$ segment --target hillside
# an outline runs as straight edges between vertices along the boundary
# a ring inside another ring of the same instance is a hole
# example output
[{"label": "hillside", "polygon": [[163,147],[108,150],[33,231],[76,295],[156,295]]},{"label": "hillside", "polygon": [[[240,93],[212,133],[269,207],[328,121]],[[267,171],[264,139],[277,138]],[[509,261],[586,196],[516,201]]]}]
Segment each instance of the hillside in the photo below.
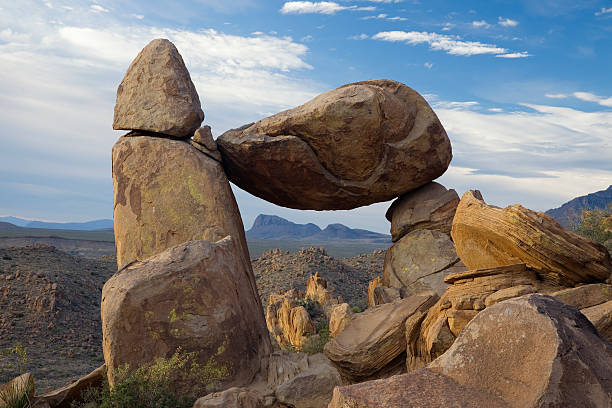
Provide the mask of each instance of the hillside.
[{"label": "hillside", "polygon": [[20,227],[31,228],[53,229],[74,230],[89,231],[113,229],[113,220],[109,219],[103,219],[84,222],[54,222],[36,221],[26,220],[21,218],[9,216],[0,217],[0,222],[7,222]]},{"label": "hillside", "polygon": [[566,228],[573,229],[580,223],[580,216],[583,210],[599,209],[603,209],[611,203],[612,203],[612,184],[605,190],[596,192],[583,196],[577,197],[567,202],[560,207],[549,210],[545,212]]}]

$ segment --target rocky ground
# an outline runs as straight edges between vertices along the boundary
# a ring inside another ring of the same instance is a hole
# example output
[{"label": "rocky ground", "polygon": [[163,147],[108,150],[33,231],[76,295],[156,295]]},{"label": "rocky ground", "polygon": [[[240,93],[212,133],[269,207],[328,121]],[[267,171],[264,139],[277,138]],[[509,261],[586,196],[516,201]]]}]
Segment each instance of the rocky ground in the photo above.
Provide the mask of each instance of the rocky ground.
[{"label": "rocky ground", "polygon": [[[57,388],[91,371],[103,363],[101,342],[102,334],[100,319],[100,295],[103,284],[116,271],[116,262],[113,256],[91,259],[70,255],[45,244],[19,248],[0,248],[0,349],[11,347],[20,342],[27,348],[28,360],[26,369],[35,375],[38,392]],[[384,251],[377,251],[348,258],[339,259],[329,256],[323,248],[310,248],[291,253],[279,250],[269,250],[252,262],[262,302],[266,305],[271,292],[283,292],[291,288],[305,289],[307,278],[316,272],[330,283],[343,298],[353,306],[366,307],[368,281],[382,274]],[[15,371],[2,371],[4,360],[0,358],[0,383],[19,374]]]}]

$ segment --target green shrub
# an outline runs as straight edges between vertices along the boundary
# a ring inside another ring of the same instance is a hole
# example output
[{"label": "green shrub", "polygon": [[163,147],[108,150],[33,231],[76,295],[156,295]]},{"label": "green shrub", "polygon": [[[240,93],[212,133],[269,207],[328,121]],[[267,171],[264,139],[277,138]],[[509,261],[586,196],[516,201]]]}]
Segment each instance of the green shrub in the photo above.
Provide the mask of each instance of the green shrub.
[{"label": "green shrub", "polygon": [[610,252],[612,249],[612,205],[609,205],[607,209],[603,209],[583,210],[581,214],[581,222],[575,230],[576,233],[606,246]]},{"label": "green shrub", "polygon": [[28,360],[27,353],[27,348],[18,342],[13,346],[0,349],[0,384],[8,382],[19,373],[25,372],[26,366]]},{"label": "green shrub", "polygon": [[309,354],[315,354],[323,352],[324,347],[330,339],[330,333],[328,323],[325,321],[317,322],[317,334],[309,336],[307,340],[302,347],[301,351]]},{"label": "green shrub", "polygon": [[351,310],[354,313],[359,313],[363,310],[358,306],[356,305],[352,307]]},{"label": "green shrub", "polygon": [[301,300],[297,300],[296,303],[297,306],[303,306],[311,317],[315,317],[319,316],[323,314],[323,309],[321,305],[320,305],[318,301],[308,298],[307,299]]}]

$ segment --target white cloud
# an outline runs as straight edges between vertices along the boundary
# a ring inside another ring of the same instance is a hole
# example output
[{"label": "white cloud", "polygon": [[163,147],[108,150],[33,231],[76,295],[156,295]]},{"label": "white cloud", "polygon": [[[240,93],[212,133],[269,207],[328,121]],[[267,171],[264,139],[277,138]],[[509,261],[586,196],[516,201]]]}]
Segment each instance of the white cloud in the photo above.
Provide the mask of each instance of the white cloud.
[{"label": "white cloud", "polygon": [[518,25],[519,23],[518,21],[507,18],[502,18],[501,16],[499,17],[498,18],[498,24],[503,26],[506,27],[514,27]]},{"label": "white cloud", "polygon": [[560,93],[554,94],[548,93],[544,95],[548,98],[555,99],[563,99],[569,97],[567,96],[569,95]]},{"label": "white cloud", "polygon": [[453,109],[464,110],[469,109],[475,107],[479,105],[479,103],[475,101],[451,101],[453,102],[445,101],[433,102],[433,106],[437,109]]},{"label": "white cloud", "polygon": [[503,112],[503,109],[499,108],[490,108],[487,110],[491,112],[498,113]]},{"label": "white cloud", "polygon": [[489,28],[492,26],[489,24],[484,20],[479,20],[481,21],[474,21],[472,22],[472,26],[476,28]]},{"label": "white cloud", "polygon": [[406,18],[397,16],[391,17],[390,18],[387,14],[381,13],[382,14],[366,16],[361,18],[363,20],[382,19],[390,21],[405,21],[408,19]]},{"label": "white cloud", "polygon": [[454,25],[456,24],[449,23],[445,23],[442,29],[442,31],[449,31],[456,26]]},{"label": "white cloud", "polygon": [[592,93],[586,92],[574,92],[573,95],[577,98],[584,101],[597,103],[602,106],[608,107],[612,107],[612,97],[601,97]]},{"label": "white cloud", "polygon": [[95,4],[90,6],[91,10],[95,12],[98,12],[107,13],[111,11],[97,4]]},{"label": "white cloud", "polygon": [[360,19],[364,20],[379,19],[383,19],[387,18],[388,15],[386,14],[377,14],[379,15],[375,15],[365,16]]},{"label": "white cloud", "polygon": [[359,7],[354,5],[346,6],[334,2],[324,1],[319,2],[303,1],[290,1],[283,4],[285,5],[279,11],[284,14],[323,14],[332,15],[339,11],[347,10],[368,11],[373,11],[377,8],[373,6]]},{"label": "white cloud", "polygon": [[363,33],[362,34],[356,35],[349,37],[349,39],[354,40],[364,40],[369,38],[369,36],[367,34]]},{"label": "white cloud", "polygon": [[433,64],[429,62],[425,62],[424,65],[427,69],[429,69],[433,68]]},{"label": "white cloud", "polygon": [[395,17],[391,17],[387,18],[387,20],[392,21],[406,21],[407,19],[408,18],[397,16],[393,16]]},{"label": "white cloud", "polygon": [[612,7],[608,7],[610,8],[601,8],[601,10],[595,13],[596,16],[600,16],[606,14],[612,13]]},{"label": "white cloud", "polygon": [[523,52],[517,52],[504,54],[496,55],[496,57],[501,58],[515,59],[520,58],[526,58],[532,56],[532,55],[525,51],[521,51]]},{"label": "white cloud", "polygon": [[424,44],[428,44],[432,50],[437,50],[444,51],[452,55],[469,56],[483,54],[506,54],[508,50],[495,45],[478,42],[460,40],[460,37],[426,32],[419,32],[389,31],[387,32],[380,32],[372,37],[374,39],[392,42],[404,42],[411,45]]}]

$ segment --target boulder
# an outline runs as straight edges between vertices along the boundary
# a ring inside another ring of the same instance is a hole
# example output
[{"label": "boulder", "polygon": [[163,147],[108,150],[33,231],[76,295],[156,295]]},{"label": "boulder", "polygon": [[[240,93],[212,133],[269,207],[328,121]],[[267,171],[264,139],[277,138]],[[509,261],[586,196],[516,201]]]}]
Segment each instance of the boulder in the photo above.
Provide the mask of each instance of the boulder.
[{"label": "boulder", "polygon": [[[324,278],[318,277],[318,271],[309,278],[306,284],[306,298],[317,302],[326,310],[335,305],[342,303],[342,298],[334,296],[332,288],[328,288],[327,282]],[[329,312],[325,314],[329,315]]]},{"label": "boulder", "polygon": [[375,306],[393,302],[402,298],[401,294],[400,289],[393,287],[382,286],[378,286],[373,289],[373,305]]},{"label": "boulder", "polygon": [[598,305],[612,300],[612,285],[606,284],[590,284],[572,288],[565,289],[551,294],[554,297],[578,309],[583,309]]},{"label": "boulder", "polygon": [[459,261],[454,245],[449,236],[439,231],[419,229],[411,232],[403,237],[387,250],[385,257],[383,277],[383,283],[386,286],[404,290],[405,296],[416,294],[423,291],[432,290],[440,295],[444,293],[448,285],[444,281],[444,277],[449,273],[449,269]]},{"label": "boulder", "polygon": [[389,200],[423,185],[443,174],[449,165],[452,155],[450,142],[439,120],[427,103],[416,91],[398,82],[381,79],[348,84],[318,96],[305,104],[223,134],[217,140],[228,176],[234,184],[259,197],[276,204],[292,208],[321,210],[348,209]]},{"label": "boulder", "polygon": [[368,287],[368,307],[370,308],[376,306],[377,304],[374,296],[374,292],[377,287],[383,286],[383,282],[381,277],[378,276],[369,282]]},{"label": "boulder", "polygon": [[117,97],[114,111],[113,130],[137,130],[157,133],[178,138],[189,138],[202,122],[204,117],[199,98],[183,60],[175,46],[169,41],[165,39],[155,39],[148,44],[138,55],[131,64],[117,91]]},{"label": "boulder", "polygon": [[542,279],[563,286],[574,286],[580,283],[591,283],[602,282],[609,278],[612,268],[610,255],[604,246],[562,228],[560,224],[544,213],[531,211],[517,204],[502,209],[486,205],[479,191],[472,190],[465,193],[458,206],[453,222],[452,235],[459,257],[469,269],[481,269],[519,263],[524,263],[535,270]]},{"label": "boulder", "polygon": [[[476,316],[465,328],[448,351],[428,366],[430,370],[451,378],[462,386],[493,395],[503,400],[511,407],[608,407],[612,405],[612,344],[600,337],[590,322],[577,310],[549,296],[537,294],[532,294],[504,301],[487,308]],[[431,393],[437,390],[428,389]]]},{"label": "boulder", "polygon": [[300,350],[307,340],[307,336],[315,333],[315,327],[307,310],[302,305],[298,305],[297,302],[305,297],[303,292],[293,289],[281,295],[277,294],[271,294],[269,300],[266,312],[266,324],[269,331],[282,349],[293,348]]},{"label": "boulder", "polygon": [[101,307],[104,357],[108,370],[108,380],[112,387],[116,379],[115,368],[126,365],[131,369],[150,365],[160,358],[170,359],[178,350],[192,368],[185,367],[185,372],[191,373],[185,378],[178,376],[170,378],[173,388],[182,394],[200,397],[203,390],[211,392],[230,387],[249,384],[272,350],[256,288],[252,281],[251,265],[242,256],[242,248],[229,236],[217,242],[191,241],[178,245],[148,259],[129,265],[109,279],[103,287]]},{"label": "boulder", "polygon": [[345,328],[349,321],[351,317],[352,313],[349,303],[341,303],[343,304],[336,305],[331,308],[329,323],[329,331],[331,337],[335,337]]},{"label": "boulder", "polygon": [[82,395],[85,390],[89,388],[101,388],[106,381],[106,366],[105,364],[83,377],[61,388],[44,394],[40,396],[36,396],[36,404],[46,403],[51,408],[71,408],[72,403],[82,401]]},{"label": "boulder", "polygon": [[35,392],[34,377],[29,373],[25,373],[4,384],[0,384],[0,407],[12,407],[23,406],[21,405],[16,405],[14,400],[9,397],[21,398],[21,396],[26,396],[29,403],[33,402]]},{"label": "boulder", "polygon": [[418,326],[430,307],[439,299],[435,293],[430,293],[411,297],[373,308],[354,316],[343,330],[325,345],[324,351],[327,356],[342,372],[346,377],[356,380],[365,379],[398,362],[398,356],[400,367],[404,362],[403,355],[406,349],[406,334],[407,326]]},{"label": "boulder", "polygon": [[584,315],[595,327],[600,335],[612,342],[612,300],[604,303],[586,308],[580,310]]},{"label": "boulder", "polygon": [[435,230],[446,234],[450,234],[454,215],[460,198],[454,189],[448,190],[443,186],[435,182],[431,182],[413,191],[407,193],[396,199],[389,208],[386,214],[386,218],[391,222],[391,229],[392,241],[396,242],[405,235],[417,229],[431,230]]},{"label": "boulder", "polygon": [[221,162],[222,158],[220,153],[217,149],[217,145],[213,138],[210,126],[203,126],[195,131],[194,135],[190,143],[194,147],[203,153],[214,159],[219,162]]},{"label": "boulder", "polygon": [[209,394],[197,400],[192,408],[265,408],[261,396],[255,391],[248,388],[233,387],[226,390]]},{"label": "boulder", "polygon": [[[205,240],[214,242],[230,234],[240,249],[240,254],[246,262],[250,259],[244,235],[244,229],[237,204],[226,176],[220,163],[210,158],[183,141],[142,136],[120,138],[113,148],[114,228],[119,270],[132,261],[143,260],[168,248],[192,240]],[[251,285],[256,286],[252,278]]]}]

